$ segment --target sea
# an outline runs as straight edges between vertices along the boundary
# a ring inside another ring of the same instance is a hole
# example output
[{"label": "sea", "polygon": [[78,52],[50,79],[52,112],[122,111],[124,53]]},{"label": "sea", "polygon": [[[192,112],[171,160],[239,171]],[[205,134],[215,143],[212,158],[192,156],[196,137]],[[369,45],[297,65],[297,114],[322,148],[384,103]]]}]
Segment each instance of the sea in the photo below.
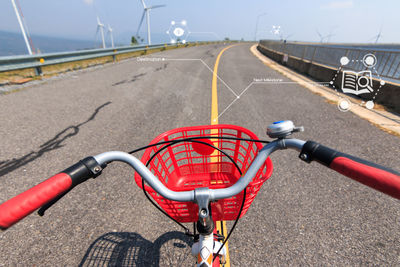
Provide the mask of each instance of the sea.
[{"label": "sea", "polygon": [[[45,36],[32,34],[31,37],[35,53],[46,53],[61,52],[83,50],[101,48],[102,44],[99,37],[91,36],[93,40],[80,40]],[[23,55],[29,54],[21,33],[0,31],[0,57],[8,56]],[[125,46],[130,45],[130,39],[133,34],[126,32],[115,38],[115,46]],[[169,43],[171,38],[166,34],[152,33],[152,44],[158,44]],[[198,39],[194,40],[189,37],[188,41],[210,41],[206,39]],[[106,47],[111,47],[111,44],[107,37]],[[146,36],[144,32],[140,36]]]}]

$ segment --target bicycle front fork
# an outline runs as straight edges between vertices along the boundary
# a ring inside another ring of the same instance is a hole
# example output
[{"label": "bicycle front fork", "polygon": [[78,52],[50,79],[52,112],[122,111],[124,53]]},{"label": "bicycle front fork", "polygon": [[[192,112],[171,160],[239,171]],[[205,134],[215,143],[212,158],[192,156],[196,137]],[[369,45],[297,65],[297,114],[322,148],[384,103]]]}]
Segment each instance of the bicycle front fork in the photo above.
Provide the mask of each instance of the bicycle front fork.
[{"label": "bicycle front fork", "polygon": [[[191,251],[193,256],[196,257],[197,255],[197,267],[213,267],[213,259],[215,254],[218,253],[219,259],[214,260],[218,262],[218,267],[220,263],[225,264],[226,253],[225,246],[220,251],[220,247],[224,244],[219,241],[220,235],[216,231],[214,227],[214,223],[209,216],[207,220],[199,221],[197,224],[197,229],[199,233],[199,240],[193,244]],[[213,237],[216,236],[216,238]]]}]

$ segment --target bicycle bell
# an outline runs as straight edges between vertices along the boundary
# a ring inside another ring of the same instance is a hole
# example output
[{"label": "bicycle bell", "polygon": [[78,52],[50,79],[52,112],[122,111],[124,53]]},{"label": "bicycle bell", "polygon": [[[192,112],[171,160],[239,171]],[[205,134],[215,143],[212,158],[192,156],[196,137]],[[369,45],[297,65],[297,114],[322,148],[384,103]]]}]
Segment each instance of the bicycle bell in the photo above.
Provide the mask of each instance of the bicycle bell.
[{"label": "bicycle bell", "polygon": [[274,122],[267,127],[267,135],[271,138],[278,138],[280,139],[285,138],[289,136],[293,133],[296,132],[300,132],[304,131],[304,126],[296,127],[292,121],[288,120],[281,120],[283,121],[278,121]]}]

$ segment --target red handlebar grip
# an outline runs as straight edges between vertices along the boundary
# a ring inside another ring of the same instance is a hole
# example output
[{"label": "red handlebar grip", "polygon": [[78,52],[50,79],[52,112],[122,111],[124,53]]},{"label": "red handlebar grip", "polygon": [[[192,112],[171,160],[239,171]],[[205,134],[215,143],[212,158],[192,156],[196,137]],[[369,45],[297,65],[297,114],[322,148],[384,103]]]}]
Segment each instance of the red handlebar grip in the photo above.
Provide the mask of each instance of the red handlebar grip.
[{"label": "red handlebar grip", "polygon": [[334,158],[329,167],[334,170],[365,185],[366,185],[391,196],[395,198],[400,199],[400,176],[385,170],[364,164],[345,157],[339,157]]},{"label": "red handlebar grip", "polygon": [[63,193],[69,189],[72,184],[72,180],[70,176],[64,173],[60,173],[43,182],[9,200],[0,205],[0,227],[4,230],[16,223],[34,211]]}]

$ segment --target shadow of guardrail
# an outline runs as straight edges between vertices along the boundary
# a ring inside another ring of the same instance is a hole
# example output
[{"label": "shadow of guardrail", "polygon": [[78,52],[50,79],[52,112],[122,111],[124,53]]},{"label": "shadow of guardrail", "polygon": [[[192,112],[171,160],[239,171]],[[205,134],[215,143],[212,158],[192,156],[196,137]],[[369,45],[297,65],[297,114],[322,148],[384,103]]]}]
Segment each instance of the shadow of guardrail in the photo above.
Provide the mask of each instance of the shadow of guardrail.
[{"label": "shadow of guardrail", "polygon": [[95,119],[100,110],[112,102],[107,102],[96,108],[90,117],[85,121],[78,124],[69,126],[59,132],[52,138],[41,145],[40,145],[38,150],[30,152],[18,158],[9,159],[9,160],[0,161],[0,177],[5,175],[16,170],[21,167],[41,157],[46,153],[63,147],[66,140],[71,138],[79,133],[81,127],[86,124]]},{"label": "shadow of guardrail", "polygon": [[128,232],[113,232],[107,233],[99,237],[91,244],[80,263],[79,267],[88,266],[122,266],[126,267],[131,266],[194,266],[195,260],[190,253],[192,243],[192,239],[181,232],[173,231],[162,235],[153,242],[145,239],[140,234]]}]

